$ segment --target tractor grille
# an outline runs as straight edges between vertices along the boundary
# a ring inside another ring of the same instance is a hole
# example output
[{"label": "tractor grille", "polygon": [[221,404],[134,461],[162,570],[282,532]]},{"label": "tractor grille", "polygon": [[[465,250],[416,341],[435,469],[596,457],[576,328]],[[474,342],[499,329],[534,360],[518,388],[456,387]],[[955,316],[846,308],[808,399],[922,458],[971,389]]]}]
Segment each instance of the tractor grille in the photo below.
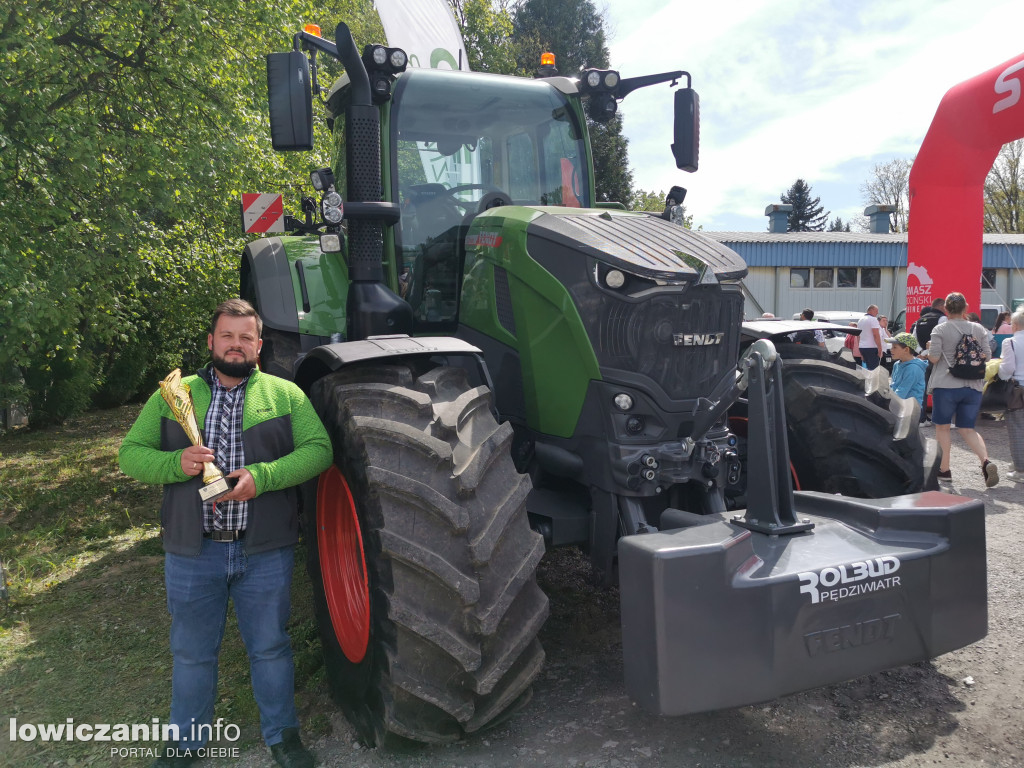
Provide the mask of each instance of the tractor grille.
[{"label": "tractor grille", "polygon": [[[630,371],[654,379],[673,400],[706,396],[727,370],[735,368],[738,355],[744,297],[738,292],[725,292],[720,285],[693,286],[678,294],[660,294],[639,302],[620,301],[611,296],[602,296],[599,311],[581,313],[601,367]],[[716,337],[720,333],[724,334],[719,344],[676,344],[677,336],[699,336],[698,341]]]}]

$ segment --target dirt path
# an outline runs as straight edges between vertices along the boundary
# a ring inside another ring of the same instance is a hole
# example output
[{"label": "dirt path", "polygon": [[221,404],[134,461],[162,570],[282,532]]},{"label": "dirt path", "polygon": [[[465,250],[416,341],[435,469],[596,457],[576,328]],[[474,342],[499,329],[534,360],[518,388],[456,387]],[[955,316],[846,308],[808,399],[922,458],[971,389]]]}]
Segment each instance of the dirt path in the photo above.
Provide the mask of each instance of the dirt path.
[{"label": "dirt path", "polygon": [[[339,714],[331,715],[332,734],[311,743],[324,767],[375,768],[379,766],[449,768],[520,766],[568,766],[614,768],[666,766],[742,768],[844,768],[858,766],[917,767],[930,766],[1024,766],[1024,651],[1018,634],[1024,629],[1021,601],[1024,592],[1020,548],[1024,543],[1024,487],[1006,481],[987,491],[974,456],[954,436],[952,493],[985,500],[989,559],[989,635],[979,643],[927,663],[904,667],[846,683],[791,696],[768,704],[690,717],[656,718],[641,712],[624,693],[617,591],[600,592],[587,584],[585,562],[571,551],[550,553],[542,564],[540,579],[551,600],[552,614],[541,635],[549,659],[534,688],[533,700],[504,724],[462,743],[398,753],[358,748],[350,727]],[[1003,474],[1010,468],[1005,429],[1001,422],[982,421],[978,426]],[[261,747],[247,752],[235,765],[246,768],[274,765]],[[333,709],[327,699],[317,703],[327,712]]]}]

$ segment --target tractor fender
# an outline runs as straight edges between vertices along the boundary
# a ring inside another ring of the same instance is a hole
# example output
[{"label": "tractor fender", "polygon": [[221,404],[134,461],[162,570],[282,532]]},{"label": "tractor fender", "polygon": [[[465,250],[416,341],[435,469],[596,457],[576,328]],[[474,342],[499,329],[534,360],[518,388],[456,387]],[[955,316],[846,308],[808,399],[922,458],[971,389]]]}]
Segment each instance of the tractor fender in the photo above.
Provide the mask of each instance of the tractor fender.
[{"label": "tractor fender", "polygon": [[295,333],[299,332],[298,317],[292,273],[282,238],[273,237],[256,240],[247,244],[243,252],[241,278],[243,283],[242,294],[246,294],[244,282],[250,280],[250,289],[256,300],[256,305],[264,324],[272,329]]},{"label": "tractor fender", "polygon": [[296,369],[294,382],[307,392],[315,381],[326,375],[349,365],[375,360],[380,360],[392,363],[404,358],[454,355],[459,356],[472,356],[482,368],[489,385],[489,379],[480,348],[454,337],[412,337],[402,334],[384,336],[376,336],[358,341],[332,343],[317,347],[304,356]]}]

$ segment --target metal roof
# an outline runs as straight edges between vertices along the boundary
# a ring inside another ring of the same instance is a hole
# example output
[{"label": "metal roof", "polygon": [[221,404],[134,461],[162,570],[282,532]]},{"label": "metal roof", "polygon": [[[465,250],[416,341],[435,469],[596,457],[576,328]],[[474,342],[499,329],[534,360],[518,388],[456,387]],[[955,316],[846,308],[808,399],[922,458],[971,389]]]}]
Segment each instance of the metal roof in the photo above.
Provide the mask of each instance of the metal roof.
[{"label": "metal roof", "polygon": [[[877,234],[866,233],[806,232],[774,233],[764,232],[702,232],[708,237],[731,247],[741,255],[750,267],[905,267],[907,263],[908,233]],[[985,234],[983,238],[982,264],[984,268],[1024,269],[1024,234]]]}]

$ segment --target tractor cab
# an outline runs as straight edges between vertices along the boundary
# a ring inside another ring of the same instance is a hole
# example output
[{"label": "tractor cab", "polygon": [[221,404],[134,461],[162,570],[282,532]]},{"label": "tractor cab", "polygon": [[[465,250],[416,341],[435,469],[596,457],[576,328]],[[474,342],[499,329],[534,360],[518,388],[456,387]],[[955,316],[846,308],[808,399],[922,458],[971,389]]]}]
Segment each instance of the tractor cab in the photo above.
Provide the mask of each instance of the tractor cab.
[{"label": "tractor cab", "polygon": [[[384,198],[400,205],[401,217],[392,234],[399,294],[413,307],[414,332],[452,332],[457,323],[465,240],[472,218],[487,209],[508,205],[591,207],[595,193],[587,159],[586,131],[579,101],[569,98],[578,91],[576,82],[567,78],[528,80],[460,71],[419,69],[403,72],[396,80],[390,102],[382,106],[384,145],[390,172],[384,179]],[[336,115],[345,107],[348,78],[343,78],[328,101]],[[337,176],[344,179],[345,168],[336,169]]]}]

